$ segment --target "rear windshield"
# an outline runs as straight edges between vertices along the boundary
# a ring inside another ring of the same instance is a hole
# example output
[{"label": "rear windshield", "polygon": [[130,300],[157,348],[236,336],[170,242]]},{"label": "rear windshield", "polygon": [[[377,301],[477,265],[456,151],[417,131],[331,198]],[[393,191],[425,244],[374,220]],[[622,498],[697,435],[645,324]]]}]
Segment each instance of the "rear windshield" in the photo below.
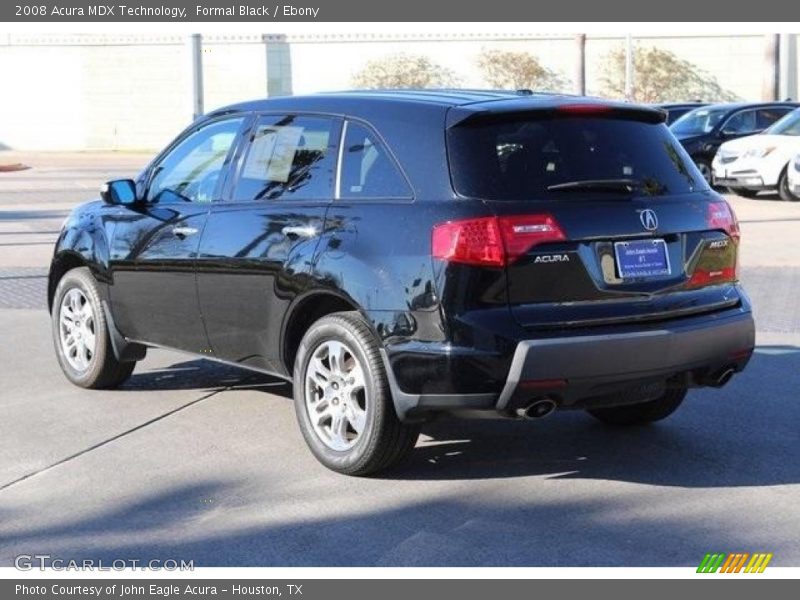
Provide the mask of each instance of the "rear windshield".
[{"label": "rear windshield", "polygon": [[[704,188],[705,184],[690,159],[665,125],[611,117],[555,117],[551,115],[543,119],[522,118],[509,120],[460,124],[448,130],[448,146],[453,184],[460,195],[497,200],[549,199],[621,194],[654,196],[684,193]],[[622,186],[580,185],[603,180],[620,180],[635,183],[633,192],[626,192]]]},{"label": "rear windshield", "polygon": [[800,109],[799,109],[789,113],[772,125],[771,127],[764,131],[765,134],[778,135],[796,136],[800,135]]}]

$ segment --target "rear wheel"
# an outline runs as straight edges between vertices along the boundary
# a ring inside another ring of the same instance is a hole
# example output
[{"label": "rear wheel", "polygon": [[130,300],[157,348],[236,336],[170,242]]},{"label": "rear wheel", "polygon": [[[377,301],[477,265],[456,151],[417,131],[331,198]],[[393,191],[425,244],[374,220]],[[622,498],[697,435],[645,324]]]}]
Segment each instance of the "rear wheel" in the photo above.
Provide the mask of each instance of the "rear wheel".
[{"label": "rear wheel", "polygon": [[742,197],[751,199],[756,198],[759,192],[751,189],[738,187],[729,187],[728,190],[731,193]]},{"label": "rear wheel", "polygon": [[617,426],[628,426],[644,424],[661,420],[672,414],[680,405],[684,399],[687,392],[686,388],[668,389],[660,398],[642,403],[594,409],[587,411],[593,416],[604,423]]},{"label": "rear wheel", "polygon": [[779,195],[782,200],[787,201],[800,201],[800,196],[795,195],[789,188],[787,171],[788,170],[784,169],[779,178],[777,189]]},{"label": "rear wheel", "polygon": [[59,282],[54,295],[51,319],[53,337],[57,358],[63,372],[72,383],[82,387],[96,389],[114,388],[129,378],[135,367],[135,362],[119,362],[114,355],[106,320],[96,283],[88,268],[83,267],[68,271]]},{"label": "rear wheel", "polygon": [[294,370],[294,399],[298,422],[307,444],[317,459],[328,468],[348,475],[370,475],[399,463],[413,449],[419,434],[419,426],[401,423],[396,414],[378,344],[365,320],[357,312],[341,312],[326,316],[315,322],[306,333],[298,349]]}]

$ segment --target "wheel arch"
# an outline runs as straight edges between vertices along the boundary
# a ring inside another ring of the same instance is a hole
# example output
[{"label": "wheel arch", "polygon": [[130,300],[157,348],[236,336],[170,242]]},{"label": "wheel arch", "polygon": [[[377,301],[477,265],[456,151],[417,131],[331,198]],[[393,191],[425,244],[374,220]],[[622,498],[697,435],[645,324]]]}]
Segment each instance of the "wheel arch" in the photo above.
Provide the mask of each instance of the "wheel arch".
[{"label": "wheel arch", "polygon": [[297,298],[287,312],[283,325],[281,339],[281,359],[288,373],[292,373],[296,354],[303,337],[313,323],[319,319],[329,314],[346,311],[359,311],[358,305],[350,298],[339,292],[331,290],[315,290]]},{"label": "wheel arch", "polygon": [[54,295],[59,282],[67,272],[76,268],[85,267],[89,267],[89,262],[79,253],[72,250],[64,250],[56,255],[51,262],[48,278],[47,297],[48,312],[52,312]]},{"label": "wheel arch", "polygon": [[107,300],[107,285],[110,281],[109,265],[110,245],[109,234],[100,221],[93,204],[77,208],[68,218],[57,240],[49,270],[47,292],[48,310],[52,310],[53,299],[60,279],[70,270],[81,267],[88,267],[99,286],[102,300]]}]

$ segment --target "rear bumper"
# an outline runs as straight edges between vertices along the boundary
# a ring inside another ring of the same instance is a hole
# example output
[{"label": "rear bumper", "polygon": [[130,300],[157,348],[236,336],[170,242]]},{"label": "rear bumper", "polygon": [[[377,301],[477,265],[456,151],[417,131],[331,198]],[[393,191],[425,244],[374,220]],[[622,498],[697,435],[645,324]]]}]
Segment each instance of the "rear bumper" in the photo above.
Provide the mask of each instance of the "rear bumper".
[{"label": "rear bumper", "polygon": [[518,344],[505,386],[496,403],[497,410],[519,407],[535,397],[545,395],[557,395],[561,407],[576,404],[585,399],[632,387],[648,381],[665,380],[682,375],[689,379],[688,384],[699,384],[714,373],[729,367],[739,372],[746,364],[755,343],[754,326],[751,312],[738,312],[725,317],[713,315],[643,331],[610,335],[584,335],[566,338],[527,340]]},{"label": "rear bumper", "polygon": [[553,399],[560,408],[590,407],[595,400],[602,403],[609,394],[622,393],[635,398],[635,390],[674,382],[680,385],[695,386],[707,385],[715,374],[730,368],[737,372],[746,366],[755,343],[754,322],[746,301],[741,307],[716,313],[676,320],[633,330],[608,330],[579,333],[564,336],[522,340],[517,343],[502,388],[495,392],[465,393],[406,393],[399,386],[388,357],[384,350],[384,360],[397,411],[401,419],[411,420],[439,412],[480,411],[509,412],[527,405],[535,399],[546,397]]}]

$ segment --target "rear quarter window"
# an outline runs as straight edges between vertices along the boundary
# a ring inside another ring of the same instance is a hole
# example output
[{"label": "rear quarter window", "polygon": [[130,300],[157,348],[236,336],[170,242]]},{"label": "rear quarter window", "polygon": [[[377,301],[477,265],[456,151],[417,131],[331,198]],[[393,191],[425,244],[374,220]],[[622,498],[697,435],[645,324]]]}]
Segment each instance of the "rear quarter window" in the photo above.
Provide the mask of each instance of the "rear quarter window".
[{"label": "rear quarter window", "polygon": [[[460,195],[496,200],[570,199],[579,193],[583,197],[599,193],[583,189],[569,190],[552,190],[553,186],[578,181],[618,179],[631,179],[640,183],[636,193],[651,196],[661,196],[686,193],[705,188],[703,180],[685,151],[663,123],[656,124],[615,117],[577,117],[573,116],[538,118],[525,117],[497,122],[462,123],[448,130],[448,147],[452,180],[456,190]],[[610,192],[604,191],[601,196],[607,197]]]},{"label": "rear quarter window", "polygon": [[374,134],[365,127],[350,120],[346,125],[346,130],[343,142],[340,187],[340,197],[344,199],[407,199],[412,197],[412,192],[401,173],[386,149]]}]

